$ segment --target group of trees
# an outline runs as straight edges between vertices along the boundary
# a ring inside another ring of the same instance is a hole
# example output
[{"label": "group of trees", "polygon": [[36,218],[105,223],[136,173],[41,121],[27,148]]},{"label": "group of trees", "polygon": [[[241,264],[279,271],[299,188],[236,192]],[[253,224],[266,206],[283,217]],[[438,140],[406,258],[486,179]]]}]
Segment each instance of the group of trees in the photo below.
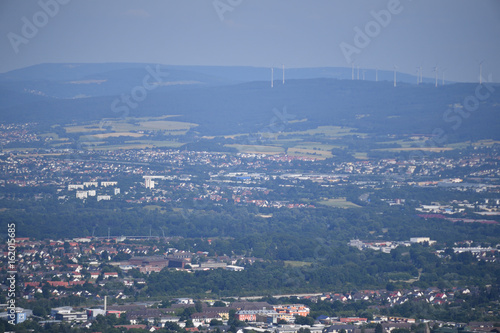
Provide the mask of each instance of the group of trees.
[{"label": "group of trees", "polygon": [[270,260],[249,265],[241,273],[222,270],[200,271],[192,274],[164,269],[161,273],[153,273],[147,277],[147,287],[141,291],[144,295],[157,296],[166,294],[175,295],[185,295],[213,293],[229,296],[276,294],[291,292],[323,291],[350,291],[358,289],[393,289],[407,287],[411,284],[423,288],[437,286],[444,289],[458,286],[498,284],[497,276],[500,276],[500,266],[495,263],[480,262],[468,259],[467,255],[459,255],[446,258],[439,258],[433,253],[434,249],[421,245],[414,245],[410,248],[402,247],[393,250],[391,254],[369,251],[361,251],[345,245],[322,247],[323,254],[310,262],[303,262],[298,266],[285,264],[281,261]]},{"label": "group of trees", "polygon": [[[24,200],[20,202],[4,199],[0,203],[8,209],[0,211],[0,225],[16,222],[16,229],[19,237],[48,238],[60,238],[90,236],[95,231],[95,235],[104,235],[110,227],[112,234],[133,235],[146,235],[151,227],[155,234],[162,235],[161,229],[169,236],[180,236],[189,238],[204,237],[230,237],[236,239],[226,250],[253,251],[256,256],[272,259],[291,260],[299,260],[313,256],[315,244],[318,240],[346,242],[353,238],[368,239],[385,233],[384,238],[395,240],[406,240],[417,235],[430,236],[438,241],[451,243],[464,240],[464,235],[471,240],[482,242],[497,242],[500,236],[500,231],[496,225],[453,223],[443,220],[425,220],[416,216],[410,198],[418,193],[425,197],[425,202],[430,202],[438,193],[428,196],[422,191],[415,190],[410,196],[407,207],[391,207],[383,202],[379,203],[375,200],[384,196],[403,197],[407,190],[394,190],[392,194],[387,191],[373,197],[372,203],[362,209],[338,209],[319,206],[315,209],[275,209],[233,205],[217,206],[210,204],[199,205],[193,209],[181,209],[166,205],[164,210],[151,210],[137,205],[131,206],[125,203],[107,203],[100,205],[87,205],[80,202],[69,202],[62,204],[55,200]],[[294,195],[298,197],[307,196],[304,188]],[[263,218],[257,213],[272,214],[271,218]],[[289,191],[282,194],[286,197],[294,197]],[[276,246],[280,252],[272,250]],[[315,186],[311,185],[311,192]]]}]

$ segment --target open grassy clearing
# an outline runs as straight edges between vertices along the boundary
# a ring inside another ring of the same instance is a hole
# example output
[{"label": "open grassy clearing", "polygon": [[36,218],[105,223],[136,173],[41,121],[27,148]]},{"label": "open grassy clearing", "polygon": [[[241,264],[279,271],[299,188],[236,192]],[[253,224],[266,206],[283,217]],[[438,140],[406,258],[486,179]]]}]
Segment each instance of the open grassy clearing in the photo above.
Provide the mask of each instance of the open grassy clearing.
[{"label": "open grassy clearing", "polygon": [[165,208],[159,205],[147,205],[143,207],[145,209],[149,211],[158,211],[162,213],[166,213],[166,211],[162,210]]},{"label": "open grassy clearing", "polygon": [[325,144],[314,142],[301,142],[296,145],[288,149],[288,154],[301,156],[314,157],[320,159],[324,159],[333,157],[331,150],[335,148],[344,148],[339,145]]},{"label": "open grassy clearing", "polygon": [[[299,135],[297,136],[309,135],[313,136],[316,135],[320,135],[333,138],[337,138],[349,135],[357,135],[365,138],[367,134],[365,133],[356,132],[355,128],[336,126],[319,126],[318,128],[301,131],[288,131],[277,133],[266,133],[273,136],[279,136],[281,140],[288,136]],[[233,139],[242,136],[249,135],[249,133],[239,133],[241,134],[226,135],[222,137],[229,139]],[[294,122],[300,122],[299,120]]]},{"label": "open grassy clearing", "polygon": [[[173,210],[171,211],[184,213],[191,214],[196,210],[192,208],[180,208],[176,207],[171,209]],[[199,211],[203,212],[206,210],[200,210]]]},{"label": "open grassy clearing", "polygon": [[283,138],[279,138],[274,140],[273,139],[273,144],[281,145],[282,144],[288,144],[286,145],[295,144],[301,144],[303,143],[303,139],[301,138],[286,138],[288,139]]},{"label": "open grassy clearing", "polygon": [[469,141],[455,143],[447,144],[446,147],[456,149],[464,149],[471,146],[492,146],[496,144],[500,144],[500,141],[498,141],[489,139],[487,140],[482,140],[473,142]]},{"label": "open grassy clearing", "polygon": [[154,131],[158,130],[163,131],[186,131],[193,127],[199,126],[197,124],[185,122],[173,121],[161,120],[156,121],[151,121],[139,122],[140,130],[150,130]]},{"label": "open grassy clearing", "polygon": [[69,125],[64,127],[67,133],[85,133],[99,131],[106,131],[109,127],[113,132],[162,131],[166,131],[179,132],[175,134],[183,134],[192,128],[198,126],[197,124],[185,122],[165,120],[169,118],[176,117],[175,115],[169,115],[160,117],[113,119],[105,119],[100,122],[96,122],[85,125]]},{"label": "open grassy clearing", "polygon": [[332,156],[331,152],[327,151],[308,149],[292,147],[288,149],[288,155],[295,156],[309,157],[317,159],[322,159],[331,158]]},{"label": "open grassy clearing", "polygon": [[447,144],[445,145],[447,148],[458,149],[464,149],[471,146],[472,145],[478,145],[480,146],[479,142],[475,143],[471,143],[470,141],[465,141],[467,142],[460,142]]},{"label": "open grassy clearing", "polygon": [[403,139],[399,140],[387,141],[376,142],[381,145],[388,144],[397,144],[401,146],[401,148],[411,148],[416,146],[419,147],[421,146],[425,146],[425,143],[426,139],[412,140],[414,139]]},{"label": "open grassy clearing", "polygon": [[413,147],[411,148],[390,148],[374,149],[374,151],[390,151],[394,152],[409,151],[422,151],[437,152],[448,151],[453,150],[453,148],[447,147]]},{"label": "open grassy clearing", "polygon": [[99,127],[100,126],[90,125],[71,125],[73,126],[68,126],[64,127],[65,131],[69,134],[78,133],[83,133],[92,132],[100,130]]},{"label": "open grassy clearing", "polygon": [[397,144],[401,146],[400,148],[386,148],[374,149],[381,151],[407,151],[418,150],[436,152],[446,151],[450,150],[459,149],[464,149],[471,146],[491,146],[496,144],[500,144],[500,141],[492,140],[482,140],[473,142],[469,141],[452,143],[445,144],[445,147],[426,147],[425,141],[428,139],[423,138],[421,139],[410,139],[379,142],[379,144]]},{"label": "open grassy clearing", "polygon": [[136,144],[151,144],[155,146],[156,147],[177,148],[183,145],[184,143],[176,141],[164,141],[146,140],[136,140],[132,141],[128,141],[125,143]]},{"label": "open grassy clearing", "polygon": [[138,140],[136,141],[128,141],[122,144],[114,145],[109,145],[104,142],[96,142],[94,141],[82,142],[83,147],[87,146],[97,150],[112,150],[135,149],[158,148],[178,148],[184,144],[179,142],[173,141],[165,141],[143,140]]},{"label": "open grassy clearing", "polygon": [[102,133],[98,134],[81,136],[80,139],[85,140],[91,138],[100,139],[104,139],[112,137],[132,137],[136,138],[144,136],[145,135],[141,133],[127,132],[115,132],[111,133]]},{"label": "open grassy clearing", "polygon": [[339,208],[359,208],[362,206],[357,205],[352,202],[346,200],[346,198],[329,198],[331,199],[327,199],[319,201],[318,204],[325,205],[330,207]]},{"label": "open grassy clearing", "polygon": [[300,267],[311,266],[312,263],[311,262],[299,261],[293,261],[285,260],[284,262],[285,266],[294,267]]},{"label": "open grassy clearing", "polygon": [[281,147],[276,146],[254,145],[227,144],[229,145],[225,145],[225,146],[235,148],[241,153],[267,154],[280,154],[284,153],[284,149]]},{"label": "open grassy clearing", "polygon": [[356,152],[354,153],[353,154],[354,158],[364,160],[368,159],[368,153],[366,152]]},{"label": "open grassy clearing", "polygon": [[478,146],[491,146],[496,144],[500,144],[500,141],[493,140],[489,139],[491,140],[481,140],[473,143],[473,145]]},{"label": "open grassy clearing", "polygon": [[124,121],[112,121],[106,122],[104,126],[108,128],[110,127],[113,132],[150,131],[163,131],[176,132],[176,134],[181,135],[185,134],[190,128],[198,126],[197,124],[190,123],[184,122],[161,120],[156,120],[154,121],[150,121],[136,122],[132,123]]},{"label": "open grassy clearing", "polygon": [[283,132],[279,134],[282,135],[324,135],[328,137],[340,137],[350,135],[357,135],[361,137],[366,137],[366,134],[364,133],[355,132],[355,128],[336,126],[320,126],[315,129],[312,129],[304,131]]},{"label": "open grassy clearing", "polygon": [[325,144],[314,142],[302,142],[297,145],[294,148],[308,149],[315,150],[330,151],[335,148],[344,148],[344,146],[339,145]]}]

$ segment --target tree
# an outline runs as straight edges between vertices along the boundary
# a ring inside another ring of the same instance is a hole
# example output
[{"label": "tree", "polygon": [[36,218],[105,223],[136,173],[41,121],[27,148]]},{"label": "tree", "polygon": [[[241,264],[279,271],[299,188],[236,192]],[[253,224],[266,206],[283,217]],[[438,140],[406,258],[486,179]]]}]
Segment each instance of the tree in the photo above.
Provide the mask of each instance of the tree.
[{"label": "tree", "polygon": [[181,330],[178,324],[176,323],[167,321],[164,325],[166,325],[163,327],[169,331],[175,331],[179,332]]},{"label": "tree", "polygon": [[301,325],[306,325],[313,326],[314,324],[314,318],[313,318],[309,316],[296,316],[295,319],[295,323]]},{"label": "tree", "polygon": [[223,322],[219,320],[215,319],[212,319],[210,322],[210,326],[219,326],[223,324]]},{"label": "tree", "polygon": [[172,304],[172,302],[167,299],[163,299],[158,307],[161,308],[167,308],[171,306]]},{"label": "tree", "polygon": [[195,309],[197,313],[198,311],[198,313],[203,311],[203,306],[201,301],[197,301],[195,304]]},{"label": "tree", "polygon": [[180,320],[186,320],[191,318],[191,315],[195,313],[196,311],[197,310],[193,307],[186,307],[188,308],[184,308],[183,312],[181,313]]},{"label": "tree", "polygon": [[51,296],[50,287],[48,284],[44,284],[42,288],[42,294],[44,298],[49,298]]},{"label": "tree", "polygon": [[226,307],[226,303],[225,303],[222,301],[218,300],[213,303],[213,307]]},{"label": "tree", "polygon": [[119,252],[118,255],[117,253],[113,259],[113,261],[125,261],[131,258],[131,255],[124,252]]},{"label": "tree", "polygon": [[383,333],[384,331],[382,326],[379,322],[375,327],[375,333]]},{"label": "tree", "polygon": [[235,318],[236,310],[234,309],[230,309],[229,312],[229,320],[234,320]]},{"label": "tree", "polygon": [[48,314],[46,310],[43,306],[39,305],[36,305],[33,309],[33,314],[40,317],[44,317]]}]

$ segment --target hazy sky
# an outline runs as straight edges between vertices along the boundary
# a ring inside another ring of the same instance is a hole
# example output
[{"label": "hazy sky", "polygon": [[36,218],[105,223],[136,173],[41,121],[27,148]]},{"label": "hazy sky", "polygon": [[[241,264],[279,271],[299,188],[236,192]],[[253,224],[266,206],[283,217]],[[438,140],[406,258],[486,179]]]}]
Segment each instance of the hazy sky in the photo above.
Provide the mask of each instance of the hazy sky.
[{"label": "hazy sky", "polygon": [[401,72],[415,74],[417,66],[422,66],[424,75],[433,77],[432,68],[445,69],[445,79],[461,81],[478,81],[479,63],[483,59],[483,77],[492,74],[494,81],[500,81],[500,0],[368,0],[364,1],[344,0],[154,0],[143,1],[123,0],[50,0],[31,1],[2,0],[0,4],[0,72],[46,62],[142,62],[181,65],[238,65],[261,66],[313,67],[322,66],[351,67],[351,61],[363,68],[392,69],[396,64]]}]

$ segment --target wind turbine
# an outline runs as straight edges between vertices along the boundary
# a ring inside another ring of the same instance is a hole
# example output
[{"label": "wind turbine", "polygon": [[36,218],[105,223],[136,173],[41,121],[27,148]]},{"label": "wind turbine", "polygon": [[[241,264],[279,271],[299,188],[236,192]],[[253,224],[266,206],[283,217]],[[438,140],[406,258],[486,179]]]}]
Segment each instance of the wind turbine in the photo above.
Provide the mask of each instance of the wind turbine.
[{"label": "wind turbine", "polygon": [[438,68],[436,65],[433,70],[435,73],[435,87],[439,86],[438,85]]},{"label": "wind turbine", "polygon": [[398,66],[394,65],[394,87],[398,86],[397,85],[397,78],[396,74],[397,72]]},{"label": "wind turbine", "polygon": [[362,72],[363,82],[365,79],[365,74],[366,70],[363,70]]},{"label": "wind turbine", "polygon": [[357,80],[359,80],[359,71],[360,67],[358,64],[357,69]]},{"label": "wind turbine", "polygon": [[376,77],[375,78],[377,83],[378,81],[378,68],[376,68]]},{"label": "wind turbine", "polygon": [[282,81],[283,86],[285,83],[285,67],[283,63],[282,68],[282,75],[283,73]]},{"label": "wind turbine", "polygon": [[479,64],[479,83],[482,84],[482,65],[483,61],[482,60]]},{"label": "wind turbine", "polygon": [[274,69],[275,68],[271,67],[271,88],[273,88],[274,74]]},{"label": "wind turbine", "polygon": [[442,69],[442,85],[444,85],[445,80],[444,76],[445,78],[445,73],[444,75],[445,71],[445,69]]},{"label": "wind turbine", "polygon": [[417,68],[417,84],[422,83],[422,66],[420,66],[415,68]]}]

